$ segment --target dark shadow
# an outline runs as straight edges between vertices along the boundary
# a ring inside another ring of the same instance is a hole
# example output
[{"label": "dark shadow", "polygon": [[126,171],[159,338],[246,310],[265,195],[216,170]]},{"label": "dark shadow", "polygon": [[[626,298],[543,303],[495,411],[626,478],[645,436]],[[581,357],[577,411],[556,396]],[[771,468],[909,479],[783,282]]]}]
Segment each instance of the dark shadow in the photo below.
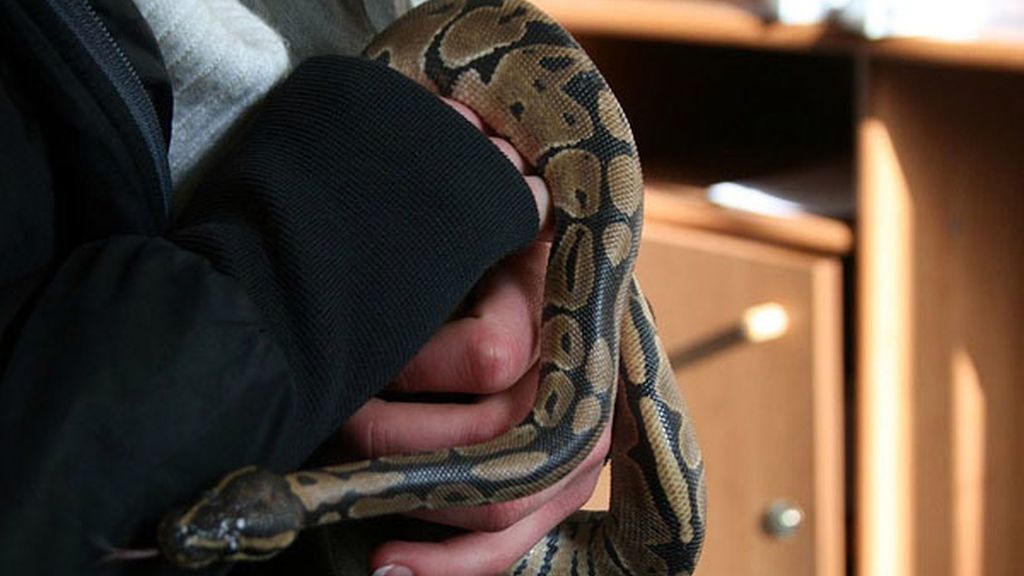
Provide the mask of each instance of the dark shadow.
[{"label": "dark shadow", "polygon": [[748,342],[741,327],[739,325],[714,332],[695,343],[684,348],[678,349],[669,353],[669,360],[674,369],[679,369],[690,366],[727,350]]}]

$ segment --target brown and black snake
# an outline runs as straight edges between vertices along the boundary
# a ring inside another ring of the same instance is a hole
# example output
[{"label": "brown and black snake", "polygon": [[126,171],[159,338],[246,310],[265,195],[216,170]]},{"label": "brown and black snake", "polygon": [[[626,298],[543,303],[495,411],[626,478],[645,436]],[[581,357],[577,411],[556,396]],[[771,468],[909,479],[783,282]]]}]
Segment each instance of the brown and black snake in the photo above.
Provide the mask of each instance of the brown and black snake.
[{"label": "brown and black snake", "polygon": [[164,557],[182,567],[201,567],[215,562],[269,558],[289,545],[304,527],[426,509],[475,506],[520,498],[553,485],[579,464],[594,446],[615,409],[615,432],[611,449],[612,492],[609,512],[578,512],[557,527],[511,569],[513,574],[691,574],[698,559],[705,531],[705,472],[690,420],[633,269],[641,233],[643,185],[636,145],[620,106],[590,59],[563,28],[523,0],[433,0],[409,12],[376,38],[365,51],[366,57],[385,63],[434,92],[467,104],[529,160],[550,189],[555,207],[554,242],[547,270],[541,341],[541,382],[534,409],[522,423],[498,438],[482,444],[422,454],[383,458],[280,475],[253,467],[233,471],[195,503],[164,518],[157,535]]}]

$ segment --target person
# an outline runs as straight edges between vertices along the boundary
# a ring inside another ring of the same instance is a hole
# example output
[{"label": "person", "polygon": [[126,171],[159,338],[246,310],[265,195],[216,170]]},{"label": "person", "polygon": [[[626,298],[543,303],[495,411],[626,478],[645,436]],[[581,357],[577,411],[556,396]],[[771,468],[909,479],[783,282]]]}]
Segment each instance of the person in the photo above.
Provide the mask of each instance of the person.
[{"label": "person", "polygon": [[[299,468],[328,439],[327,457],[355,459],[465,444],[489,438],[511,427],[530,409],[536,389],[539,310],[547,244],[536,236],[551,210],[542,184],[508,143],[489,134],[475,113],[429,94],[381,65],[345,56],[398,12],[387,3],[316,0],[294,3],[224,0],[0,0],[0,396],[0,445],[9,467],[0,480],[0,563],[8,574],[162,574],[176,571],[161,561],[99,563],[110,549],[150,547],[159,517],[238,466],[256,464],[280,471]],[[374,551],[370,565],[380,575],[483,574],[501,571],[587,498],[608,447],[605,440],[568,479],[535,496],[508,504],[416,515],[465,530],[442,542],[389,541]],[[469,395],[471,402],[423,402],[423,395],[439,393]],[[274,561],[244,572],[273,573]]]}]

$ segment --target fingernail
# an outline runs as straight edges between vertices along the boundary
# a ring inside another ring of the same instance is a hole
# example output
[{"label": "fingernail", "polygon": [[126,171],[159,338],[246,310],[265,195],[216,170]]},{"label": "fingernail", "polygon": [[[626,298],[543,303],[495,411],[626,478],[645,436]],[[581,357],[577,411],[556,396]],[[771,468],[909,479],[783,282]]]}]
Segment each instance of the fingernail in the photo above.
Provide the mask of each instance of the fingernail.
[{"label": "fingernail", "polygon": [[413,572],[408,568],[403,566],[393,565],[387,565],[377,569],[371,576],[414,576]]}]

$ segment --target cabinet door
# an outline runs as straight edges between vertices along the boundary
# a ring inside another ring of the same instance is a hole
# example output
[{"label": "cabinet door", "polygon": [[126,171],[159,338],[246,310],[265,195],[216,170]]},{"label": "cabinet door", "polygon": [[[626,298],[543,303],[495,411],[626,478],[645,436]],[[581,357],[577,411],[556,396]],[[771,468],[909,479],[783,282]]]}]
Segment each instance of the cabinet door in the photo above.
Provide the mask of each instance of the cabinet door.
[{"label": "cabinet door", "polygon": [[[836,260],[718,235],[648,223],[638,262],[638,276],[655,311],[657,323],[693,418],[704,454],[708,480],[708,536],[698,572],[701,576],[806,575],[838,576],[843,568],[843,477],[840,267]],[[743,338],[739,326],[746,309],[769,302],[780,304],[789,316],[788,330],[779,339],[755,344]],[[607,498],[607,477],[588,507],[600,507]],[[771,521],[798,524],[789,536],[778,525],[772,535]]]},{"label": "cabinet door", "polygon": [[[1024,300],[1024,74],[876,60],[865,68],[862,117],[860,121],[857,398],[857,571],[858,575],[1005,576],[1022,574],[1024,552]],[[967,45],[959,50],[968,58],[978,53]]]}]

